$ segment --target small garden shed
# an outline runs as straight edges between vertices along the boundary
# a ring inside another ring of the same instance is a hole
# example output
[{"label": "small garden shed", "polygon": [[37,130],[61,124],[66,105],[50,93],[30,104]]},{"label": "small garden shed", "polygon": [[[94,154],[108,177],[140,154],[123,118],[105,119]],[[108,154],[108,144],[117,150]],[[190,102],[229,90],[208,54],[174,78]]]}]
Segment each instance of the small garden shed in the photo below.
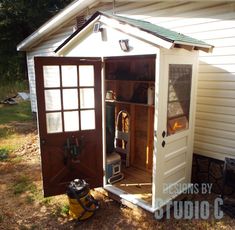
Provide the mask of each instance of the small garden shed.
[{"label": "small garden shed", "polygon": [[[234,118],[235,114],[234,106],[235,90],[235,57],[235,21],[234,17],[235,7],[235,1],[204,1],[200,0],[188,1],[177,1],[166,0],[162,1],[152,0],[141,1],[137,0],[74,0],[72,3],[40,27],[32,34],[26,38],[17,46],[17,50],[26,52],[27,60],[27,66],[30,90],[31,107],[33,112],[37,112],[37,107],[35,77],[34,57],[41,56],[58,56],[54,51],[78,28],[98,10],[126,17],[147,21],[159,26],[182,33],[189,36],[202,40],[214,46],[213,53],[207,53],[199,50],[198,76],[196,105],[196,116],[194,142],[194,167],[199,179],[205,182],[205,178],[211,178],[212,183],[216,181],[220,181],[221,173],[219,169],[223,164],[225,157],[235,157],[235,122]],[[212,178],[211,173],[217,178]]]},{"label": "small garden shed", "polygon": [[[198,61],[198,50],[210,52],[214,47],[201,41],[147,22],[102,12],[96,12],[77,30],[56,49],[57,57],[36,57],[35,62],[39,126],[41,147],[44,190],[46,196],[65,192],[66,185],[71,180],[78,177],[85,178],[93,188],[102,186],[110,192],[149,211],[154,212],[182,193],[188,187],[182,186],[179,192],[177,184],[184,184],[189,185],[191,178],[195,116],[195,103],[197,83]],[[124,149],[129,145],[129,154],[128,167],[122,163],[121,171],[125,178],[113,184],[107,182],[107,168],[109,153],[108,149],[114,140],[112,135],[116,130],[118,113],[123,110],[125,114],[121,116],[122,132],[129,135],[128,141],[121,141],[119,145]]]}]

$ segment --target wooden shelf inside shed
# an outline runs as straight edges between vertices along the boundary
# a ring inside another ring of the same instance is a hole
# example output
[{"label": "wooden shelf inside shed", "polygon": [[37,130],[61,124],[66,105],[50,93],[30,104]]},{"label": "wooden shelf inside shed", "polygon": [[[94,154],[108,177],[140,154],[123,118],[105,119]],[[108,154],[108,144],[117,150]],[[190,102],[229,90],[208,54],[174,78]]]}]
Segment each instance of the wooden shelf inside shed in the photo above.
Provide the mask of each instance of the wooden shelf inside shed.
[{"label": "wooden shelf inside shed", "polygon": [[125,79],[119,80],[121,79],[116,79],[110,80],[112,79],[107,79],[104,81],[109,82],[119,82],[123,83],[121,82],[129,83],[127,82],[132,83],[141,83],[152,84],[156,83],[154,81],[144,80],[131,80]]},{"label": "wooden shelf inside shed", "polygon": [[138,103],[125,101],[110,100],[106,100],[105,99],[106,103],[111,103],[124,104],[138,106],[152,107],[153,109],[154,105],[150,105],[142,103]]}]

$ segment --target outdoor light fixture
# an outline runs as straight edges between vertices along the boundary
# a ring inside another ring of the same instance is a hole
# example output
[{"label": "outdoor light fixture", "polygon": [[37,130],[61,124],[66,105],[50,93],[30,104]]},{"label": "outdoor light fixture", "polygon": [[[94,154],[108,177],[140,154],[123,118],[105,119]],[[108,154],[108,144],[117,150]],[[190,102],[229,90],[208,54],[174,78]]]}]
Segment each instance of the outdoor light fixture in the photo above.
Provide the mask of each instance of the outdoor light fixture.
[{"label": "outdoor light fixture", "polygon": [[123,39],[125,40],[119,40],[119,43],[121,48],[124,52],[128,52],[130,49],[129,44],[129,40],[127,39]]},{"label": "outdoor light fixture", "polygon": [[95,33],[102,32],[103,28],[101,28],[101,22],[96,22],[94,25],[93,29],[93,33]]}]

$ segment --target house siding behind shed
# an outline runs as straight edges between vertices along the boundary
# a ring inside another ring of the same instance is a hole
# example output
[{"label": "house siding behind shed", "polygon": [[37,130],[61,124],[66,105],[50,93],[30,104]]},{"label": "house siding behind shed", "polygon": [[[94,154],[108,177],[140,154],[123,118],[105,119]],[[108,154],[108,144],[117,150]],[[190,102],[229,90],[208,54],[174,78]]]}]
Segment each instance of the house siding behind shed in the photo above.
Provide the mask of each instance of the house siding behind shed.
[{"label": "house siding behind shed", "polygon": [[235,2],[200,2],[191,2],[186,3],[180,2],[171,2],[159,3],[139,9],[133,9],[121,12],[123,16],[127,16],[149,21],[163,27],[177,31],[215,46],[213,53],[211,55],[200,51],[199,62],[199,80],[198,85],[195,135],[194,152],[203,155],[223,160],[225,156],[231,156],[235,157]]}]

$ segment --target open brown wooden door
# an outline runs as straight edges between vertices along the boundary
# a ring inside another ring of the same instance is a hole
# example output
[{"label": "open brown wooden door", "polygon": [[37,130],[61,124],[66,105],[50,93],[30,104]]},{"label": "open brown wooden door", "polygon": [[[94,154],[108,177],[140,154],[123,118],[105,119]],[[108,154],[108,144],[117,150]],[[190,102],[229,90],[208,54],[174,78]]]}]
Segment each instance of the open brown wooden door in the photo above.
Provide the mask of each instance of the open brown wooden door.
[{"label": "open brown wooden door", "polygon": [[40,141],[44,196],[58,195],[64,193],[69,182],[76,178],[84,179],[89,183],[91,188],[102,186],[103,181],[102,150],[102,119],[101,96],[101,59],[97,58],[50,57],[36,57],[35,60],[38,115]]}]

